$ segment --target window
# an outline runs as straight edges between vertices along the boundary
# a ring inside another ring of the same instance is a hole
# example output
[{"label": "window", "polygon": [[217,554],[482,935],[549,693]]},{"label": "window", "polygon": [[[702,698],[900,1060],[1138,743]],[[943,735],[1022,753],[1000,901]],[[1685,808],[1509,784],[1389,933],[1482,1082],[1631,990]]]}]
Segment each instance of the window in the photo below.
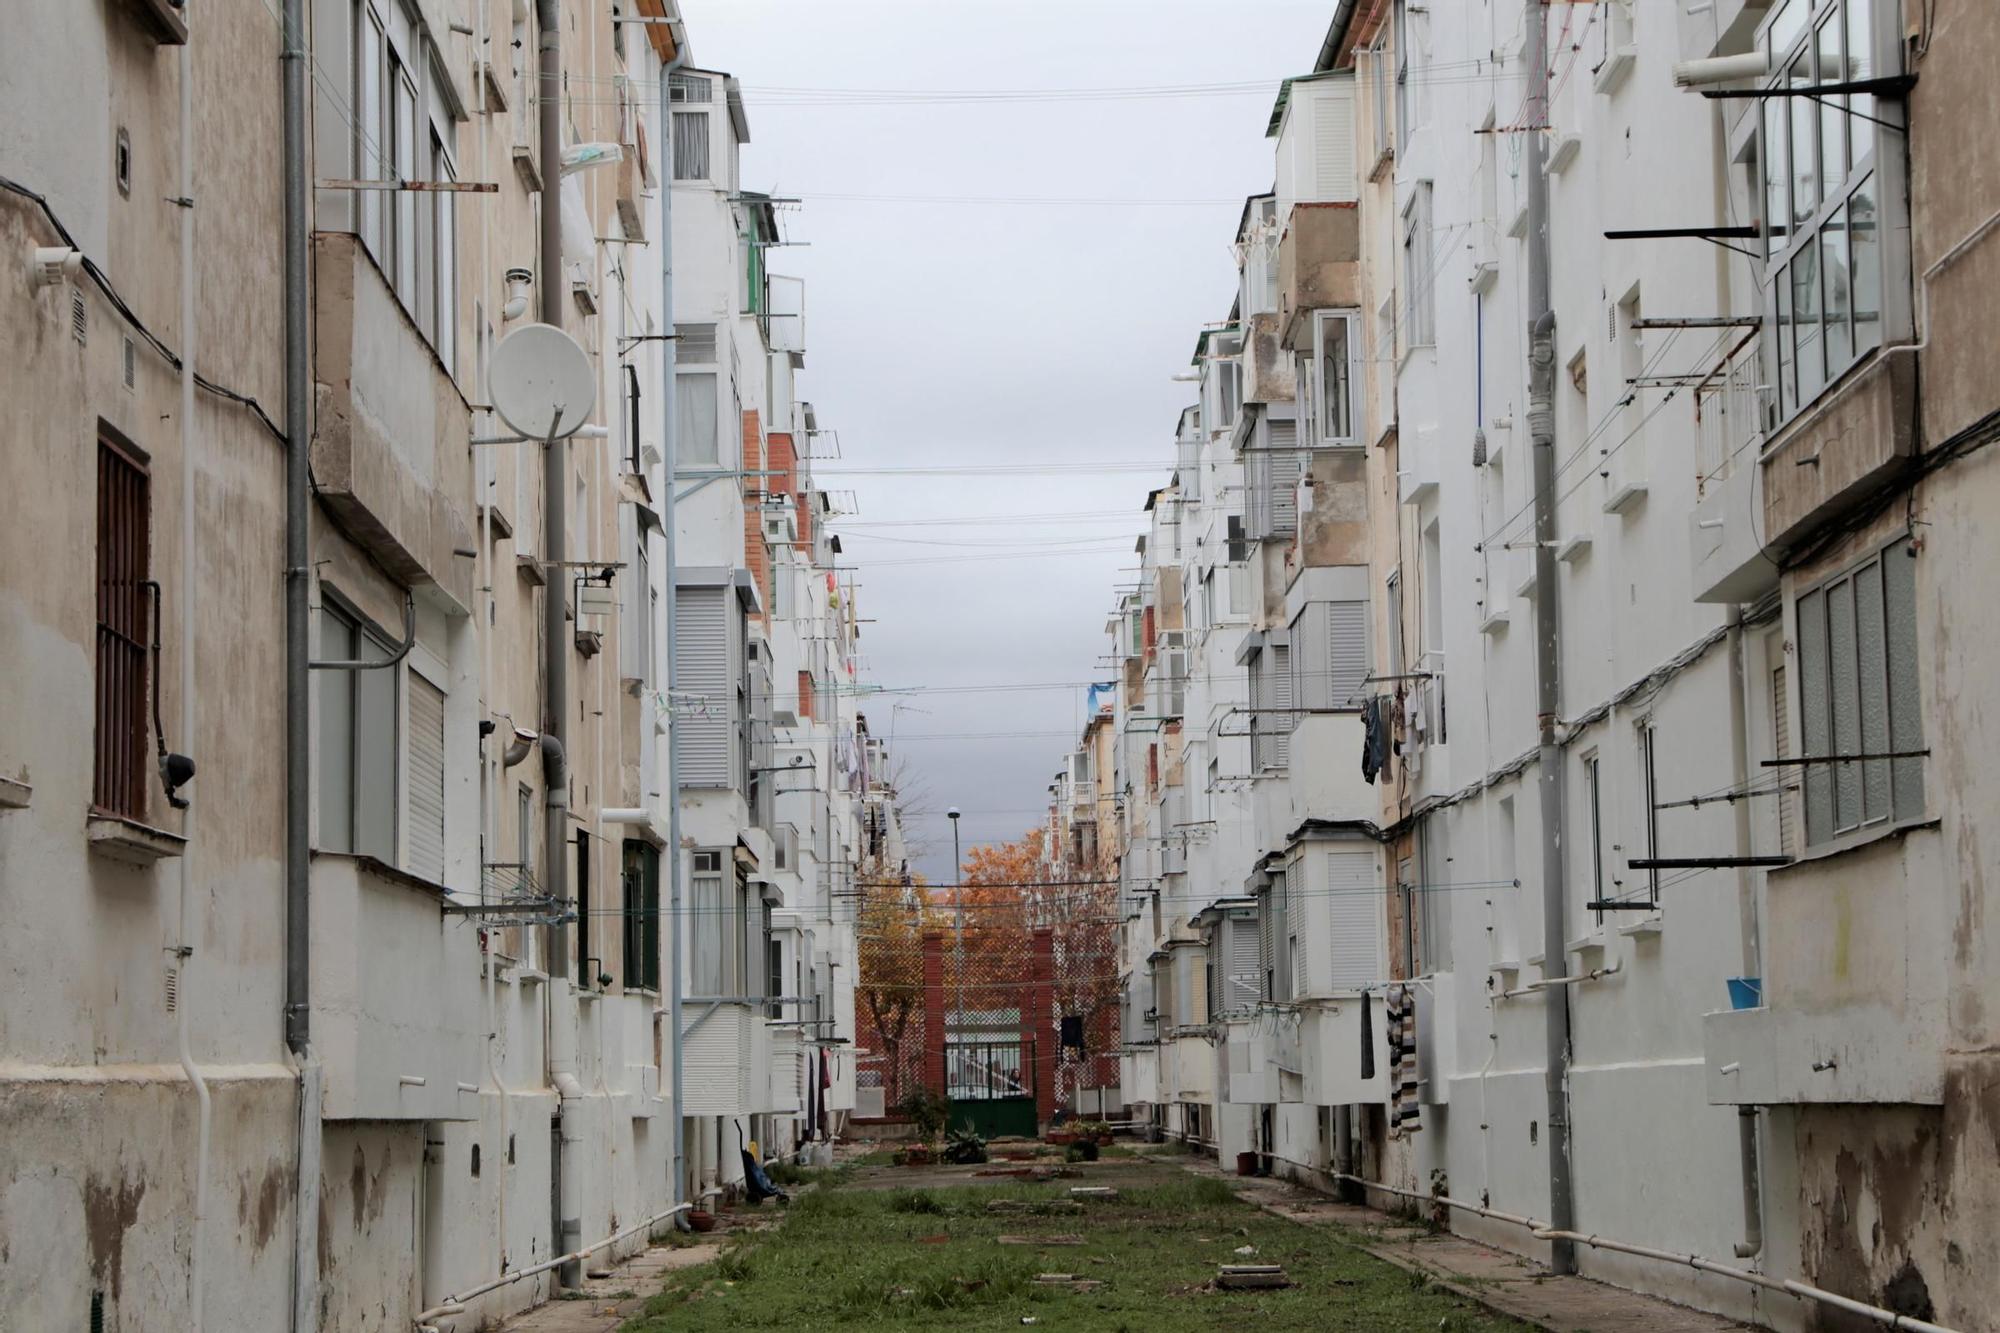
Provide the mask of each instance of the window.
[{"label": "window", "polygon": [[660,990],[659,901],[659,853],[652,845],[641,840],[626,839],[622,846],[624,986],[626,990],[647,989]]},{"label": "window", "polygon": [[593,989],[597,983],[597,975],[589,966],[592,956],[592,867],[590,833],[579,828],[574,837],[575,859],[572,900],[575,918],[573,975],[578,986],[584,989]]},{"label": "window", "polygon": [[[1387,641],[1387,673],[1392,679],[1402,677],[1406,671],[1403,650],[1402,581],[1400,569],[1390,572],[1385,584]],[[1395,687],[1401,689],[1402,682],[1398,680]]]},{"label": "window", "polygon": [[[530,895],[538,893],[534,873],[535,866],[534,805],[533,791],[526,783],[517,785],[517,892]],[[530,971],[539,971],[542,965],[545,927],[537,925],[520,926],[520,962]]]},{"label": "window", "polygon": [[445,875],[445,692],[417,671],[409,671],[407,686],[408,736],[407,759],[407,816],[408,842],[406,870],[433,883],[441,883]]},{"label": "window", "polygon": [[[319,727],[317,804],[318,814],[317,845],[324,850],[370,856],[390,865],[398,865],[398,667],[354,670],[325,670],[314,673],[318,687]],[[323,660],[368,661],[385,660],[394,652],[386,635],[349,608],[323,592],[317,657]]]},{"label": "window", "polygon": [[[353,159],[360,179],[450,181],[456,179],[456,119],[446,98],[447,83],[435,48],[402,0],[356,0],[353,11],[354,62],[350,87],[353,114]],[[355,192],[354,208],[361,240],[421,333],[450,374],[455,372],[457,291],[454,193],[364,190]]]},{"label": "window", "polygon": [[1267,644],[1250,661],[1252,704],[1251,729],[1253,768],[1258,772],[1282,770],[1288,766],[1290,735],[1296,720],[1293,705],[1289,649],[1283,644]]},{"label": "window", "polygon": [[[1878,203],[1883,194],[1876,150],[1875,100],[1868,94],[1772,97],[1763,101],[1759,161],[1766,219],[1766,315],[1778,384],[1768,404],[1774,427],[1811,404],[1825,387],[1883,341],[1884,300]],[[1800,88],[1861,80],[1876,76],[1874,11],[1878,0],[1784,0],[1767,20],[1763,40],[1773,73],[1766,86]]]},{"label": "window", "polygon": [[1432,181],[1417,181],[1403,212],[1403,264],[1404,314],[1403,349],[1432,346],[1435,342],[1434,240],[1431,215]]},{"label": "window", "polygon": [[1395,89],[1395,142],[1399,152],[1407,150],[1410,134],[1414,127],[1411,107],[1410,54],[1413,46],[1408,18],[1408,8],[1405,0],[1395,0],[1393,29],[1396,58]]},{"label": "window", "polygon": [[[1653,860],[1660,856],[1658,829],[1658,800],[1656,761],[1656,729],[1650,719],[1640,724],[1639,734],[1646,857]],[[1661,876],[1657,866],[1647,869],[1648,901],[1655,905],[1659,903]]]},{"label": "window", "polygon": [[146,813],[148,708],[152,685],[148,654],[149,626],[158,609],[149,580],[150,472],[137,451],[101,434],[98,449],[97,551],[94,808],[139,821]]},{"label": "window", "polygon": [[[1787,667],[1782,664],[1772,669],[1770,676],[1770,694],[1773,724],[1773,758],[1792,758]],[[1791,793],[1794,788],[1792,773],[1781,770],[1783,777],[1776,795],[1779,854],[1787,856],[1796,856],[1796,837],[1795,818]]]},{"label": "window", "polygon": [[1351,600],[1334,602],[1313,602],[1303,607],[1291,627],[1291,653],[1294,677],[1291,697],[1300,710],[1359,710],[1365,689],[1363,682],[1369,672],[1368,605],[1365,601]]},{"label": "window", "polygon": [[1371,161],[1377,164],[1391,155],[1393,146],[1389,88],[1393,79],[1400,85],[1401,79],[1391,71],[1385,35],[1378,37],[1374,46],[1369,53],[1368,65],[1372,104],[1373,154]]},{"label": "window", "polygon": [[[1802,756],[1907,754],[1922,748],[1915,598],[1915,560],[1903,537],[1868,559],[1798,598],[1796,608]],[[1865,828],[1920,817],[1925,809],[1921,758],[1804,764],[1805,843],[1814,848]]]},{"label": "window", "polygon": [[1319,312],[1315,317],[1315,356],[1312,383],[1317,439],[1321,445],[1344,445],[1360,443],[1361,422],[1354,395],[1361,382],[1358,312]]},{"label": "window", "polygon": [[679,466],[719,468],[721,458],[718,408],[717,331],[715,324],[676,324],[676,459]]},{"label": "window", "polygon": [[677,181],[707,181],[710,174],[710,137],[708,112],[676,111],[672,115],[673,137],[673,179]]},{"label": "window", "polygon": [[1286,873],[1283,866],[1273,866],[1269,872],[1268,885],[1263,894],[1259,914],[1261,997],[1266,1001],[1281,1001],[1291,998],[1291,976],[1286,925],[1291,914]]},{"label": "window", "polygon": [[1375,851],[1366,848],[1357,850],[1330,850],[1326,854],[1330,932],[1331,987],[1336,991],[1364,989],[1382,975],[1383,891],[1379,886]]},{"label": "window", "polygon": [[1258,437],[1252,447],[1244,451],[1247,534],[1254,540],[1282,539],[1296,535],[1298,524],[1298,488],[1303,472],[1303,458],[1297,446],[1297,422],[1266,417],[1258,422]]},{"label": "window", "polygon": [[716,851],[697,851],[692,854],[690,885],[692,924],[690,932],[689,995],[713,997],[725,994],[725,967],[727,933],[732,917],[724,896],[723,853]]}]

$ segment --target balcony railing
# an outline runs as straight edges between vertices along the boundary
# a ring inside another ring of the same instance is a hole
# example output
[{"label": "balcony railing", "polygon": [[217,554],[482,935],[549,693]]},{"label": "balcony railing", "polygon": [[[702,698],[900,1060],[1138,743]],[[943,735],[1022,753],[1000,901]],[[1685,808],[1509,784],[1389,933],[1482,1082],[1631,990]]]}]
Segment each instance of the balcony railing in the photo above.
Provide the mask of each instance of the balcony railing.
[{"label": "balcony railing", "polygon": [[1710,484],[1728,476],[1744,457],[1755,460],[1754,444],[1763,436],[1762,394],[1760,390],[1759,339],[1754,331],[1740,341],[1695,387],[1697,494],[1705,494]]}]

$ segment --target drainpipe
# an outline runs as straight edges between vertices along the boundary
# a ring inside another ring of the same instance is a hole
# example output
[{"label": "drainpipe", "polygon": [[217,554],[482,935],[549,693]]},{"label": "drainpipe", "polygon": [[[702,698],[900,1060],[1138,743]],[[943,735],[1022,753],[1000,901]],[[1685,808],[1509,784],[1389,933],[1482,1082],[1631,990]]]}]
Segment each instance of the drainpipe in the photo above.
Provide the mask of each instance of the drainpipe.
[{"label": "drainpipe", "polygon": [[284,231],[285,427],[287,438],[285,477],[285,825],[285,1040],[299,1077],[292,1330],[301,1333],[317,1328],[320,1154],[320,1070],[310,1046],[310,755],[309,594],[312,575],[310,556],[309,300],[306,111],[306,0],[284,0],[282,19],[282,134]]},{"label": "drainpipe", "polygon": [[[568,700],[567,587],[565,533],[569,487],[566,442],[550,441],[543,444],[544,554],[544,714],[541,735],[545,805],[543,893],[553,902],[556,923],[548,927],[547,971],[552,978],[568,977],[569,934],[560,919],[568,913],[568,767],[565,743]],[[536,0],[539,47],[539,163],[542,182],[540,224],[540,315],[543,323],[561,329],[565,291],[560,202],[562,123],[560,0]],[[581,1089],[574,1076],[573,1040],[565,1061],[551,1044],[548,1057],[551,1077],[561,1099],[556,1122],[562,1148],[553,1166],[557,1184],[559,1243],[574,1231],[580,1241],[580,1171],[572,1159],[577,1136],[568,1122]],[[573,1289],[581,1283],[581,1264],[572,1262],[557,1269],[560,1284]],[[562,1030],[553,1013],[556,987],[544,988],[545,1019],[553,1032]]]},{"label": "drainpipe", "polygon": [[[196,712],[197,470],[194,457],[195,361],[197,351],[194,187],[193,68],[190,45],[182,44],[179,57],[180,198],[183,211],[180,244],[181,287],[180,294],[181,357],[179,392],[179,440],[182,458],[181,545],[182,582],[179,669],[181,691],[180,732],[186,745],[196,746]],[[197,1102],[197,1142],[194,1166],[194,1200],[189,1259],[189,1328],[199,1330],[203,1325],[204,1295],[202,1273],[211,1135],[211,1100],[209,1087],[193,1057],[190,1030],[190,995],[186,975],[198,932],[194,924],[193,862],[197,851],[193,805],[184,812],[181,833],[186,842],[178,864],[179,914],[176,1003],[178,1055]]]},{"label": "drainpipe", "polygon": [[[1529,418],[1534,484],[1537,713],[1539,718],[1538,773],[1543,875],[1543,955],[1547,966],[1557,966],[1567,950],[1563,753],[1556,733],[1561,704],[1560,592],[1555,564],[1556,510],[1554,454],[1555,318],[1551,300],[1548,180],[1545,137],[1537,131],[1528,135]],[[1551,1232],[1567,1233],[1573,1224],[1567,1083],[1570,1043],[1567,989],[1550,987],[1545,1004],[1545,1080]],[[1546,0],[1527,0],[1529,113],[1546,121],[1549,104]],[[1551,1269],[1559,1275],[1576,1271],[1574,1245],[1567,1235],[1551,1235]]]},{"label": "drainpipe", "polygon": [[[567,910],[568,780],[565,744],[568,699],[567,582],[565,571],[566,510],[569,494],[566,443],[558,441],[543,444],[544,522],[546,575],[543,600],[545,697],[542,734],[546,809],[543,891],[556,901],[559,917]],[[559,196],[561,175],[561,103],[560,0],[536,0],[539,29],[539,162],[542,180],[540,228],[540,314],[542,322],[559,329],[563,326],[564,280]],[[548,972],[553,977],[567,977],[567,930],[560,922],[549,927]]]},{"label": "drainpipe", "polygon": [[[1745,1238],[1734,1246],[1735,1257],[1747,1259],[1760,1254],[1763,1242],[1761,1218],[1761,1177],[1759,1155],[1759,1108],[1747,1105],[1738,1107],[1739,1151]],[[1741,608],[1731,604],[1726,615],[1731,676],[1730,735],[1732,775],[1736,791],[1748,790],[1747,723],[1745,648]],[[1761,948],[1756,871],[1746,867],[1737,870],[1739,901],[1742,976],[1761,976]],[[1736,856],[1747,859],[1752,849],[1752,823],[1749,799],[1732,801]]]},{"label": "drainpipe", "polygon": [[[678,23],[670,25],[675,54],[661,65],[659,76],[659,118],[661,299],[661,356],[664,475],[661,502],[663,541],[667,727],[666,793],[668,837],[670,981],[668,1014],[672,1113],[672,1204],[686,1201],[686,1124],[684,1114],[683,962],[685,957],[683,903],[684,851],[682,846],[679,724],[676,539],[677,531],[677,342],[675,337],[672,222],[673,154],[671,75],[685,62],[685,27]],[[684,1215],[676,1214],[676,1225],[685,1227]]]}]

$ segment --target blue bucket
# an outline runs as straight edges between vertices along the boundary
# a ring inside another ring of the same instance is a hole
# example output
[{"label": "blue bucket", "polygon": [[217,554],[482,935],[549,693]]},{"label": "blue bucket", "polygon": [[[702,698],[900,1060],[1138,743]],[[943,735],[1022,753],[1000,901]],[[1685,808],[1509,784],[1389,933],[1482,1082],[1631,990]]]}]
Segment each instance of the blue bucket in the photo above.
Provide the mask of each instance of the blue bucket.
[{"label": "blue bucket", "polygon": [[1762,1007],[1761,988],[1761,977],[1733,977],[1726,980],[1732,1009],[1744,1010]]}]

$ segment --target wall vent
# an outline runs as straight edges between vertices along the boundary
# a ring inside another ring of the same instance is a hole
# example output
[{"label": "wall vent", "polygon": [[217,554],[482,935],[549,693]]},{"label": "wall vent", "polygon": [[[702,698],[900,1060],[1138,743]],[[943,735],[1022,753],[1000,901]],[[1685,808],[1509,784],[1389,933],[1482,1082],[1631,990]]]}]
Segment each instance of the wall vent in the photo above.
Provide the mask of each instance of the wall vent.
[{"label": "wall vent", "polygon": [[164,990],[165,1011],[170,1014],[177,1012],[179,993],[178,967],[169,965],[165,971]]},{"label": "wall vent", "polygon": [[78,345],[87,345],[88,328],[87,323],[87,307],[81,291],[73,288],[71,293],[72,297],[72,307],[71,314],[73,335]]},{"label": "wall vent", "polygon": [[123,385],[129,390],[135,387],[136,350],[134,340],[126,336],[123,340]]}]

